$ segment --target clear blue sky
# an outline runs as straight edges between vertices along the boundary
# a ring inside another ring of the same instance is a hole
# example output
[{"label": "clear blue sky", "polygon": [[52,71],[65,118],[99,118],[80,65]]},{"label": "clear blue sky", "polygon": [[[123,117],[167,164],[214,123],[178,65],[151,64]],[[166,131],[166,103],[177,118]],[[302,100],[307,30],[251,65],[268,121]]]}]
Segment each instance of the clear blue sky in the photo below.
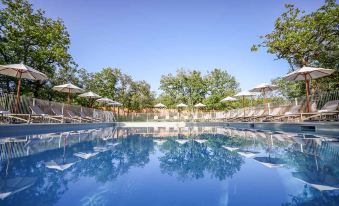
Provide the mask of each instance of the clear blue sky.
[{"label": "clear blue sky", "polygon": [[291,3],[302,9],[309,11],[315,10],[323,4],[323,0],[132,0],[97,0],[93,1],[81,0],[30,0],[35,8],[40,8],[46,11],[47,16],[54,18],[59,17],[64,20],[71,37],[71,46],[70,51],[78,65],[92,72],[108,66],[120,68],[137,80],[145,80],[150,83],[153,91],[158,91],[159,83],[162,74],[173,73],[180,68],[201,70],[204,74],[214,68],[225,69],[239,81],[242,89],[246,90],[262,82],[268,82],[273,78],[285,74],[290,66],[283,60],[275,61],[275,56],[268,54],[263,50],[254,53],[250,51],[251,44],[259,42],[259,35],[269,33],[273,28],[275,19],[284,11],[284,4]]}]

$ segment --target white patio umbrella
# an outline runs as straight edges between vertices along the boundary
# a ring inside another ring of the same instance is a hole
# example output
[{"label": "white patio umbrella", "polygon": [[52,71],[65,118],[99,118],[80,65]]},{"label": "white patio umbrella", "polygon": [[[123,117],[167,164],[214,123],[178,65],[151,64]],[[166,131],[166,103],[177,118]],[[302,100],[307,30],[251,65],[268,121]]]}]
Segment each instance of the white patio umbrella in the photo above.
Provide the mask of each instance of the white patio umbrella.
[{"label": "white patio umbrella", "polygon": [[266,100],[266,93],[272,91],[277,90],[279,87],[277,85],[273,85],[266,83],[262,83],[249,90],[251,92],[259,92],[263,94],[264,100],[264,105],[266,111],[267,98]]},{"label": "white patio umbrella", "polygon": [[184,108],[189,106],[183,103],[179,103],[181,104],[176,105],[176,107],[180,108]]},{"label": "white patio umbrella", "polygon": [[95,93],[90,91],[91,92],[88,92],[78,95],[80,97],[86,98],[90,100],[91,107],[93,103],[93,101],[91,101],[93,99],[101,98],[101,96],[99,96],[99,95]]},{"label": "white patio umbrella", "polygon": [[307,111],[310,112],[310,108],[309,89],[309,82],[310,80],[319,78],[331,75],[335,70],[329,69],[320,68],[308,67],[305,66],[301,68],[288,74],[281,79],[289,81],[294,81],[305,80],[306,88],[307,107]]},{"label": "white patio umbrella", "polygon": [[91,92],[87,92],[79,95],[77,96],[90,99],[94,99],[101,98],[101,96],[99,96],[99,95],[95,93],[90,91]]},{"label": "white patio umbrella", "polygon": [[113,106],[117,106],[118,107],[123,106],[123,104],[116,101],[114,101],[109,103],[108,104],[108,105]]},{"label": "white patio umbrella", "polygon": [[106,103],[111,103],[115,102],[111,99],[107,98],[101,98],[96,100],[97,102]]},{"label": "white patio umbrella", "polygon": [[10,64],[6,65],[0,65],[0,74],[7,75],[5,76],[10,76],[18,78],[17,92],[16,101],[16,107],[15,112],[16,110],[17,112],[20,99],[20,93],[21,79],[40,80],[46,80],[48,79],[47,75],[46,75],[41,72],[34,69],[33,68],[23,64]]},{"label": "white patio umbrella", "polygon": [[167,106],[161,103],[157,103],[159,104],[154,105],[154,108],[166,108]]},{"label": "white patio umbrella", "polygon": [[53,90],[61,92],[68,93],[68,104],[70,104],[70,94],[73,93],[83,93],[84,91],[84,90],[70,83],[65,84],[56,86],[55,86],[52,88]]},{"label": "white patio umbrella", "polygon": [[202,108],[207,106],[201,103],[199,103],[193,106],[196,108]]},{"label": "white patio umbrella", "polygon": [[[247,91],[242,91],[244,92],[240,92],[235,95],[237,97],[242,97],[242,103],[244,109],[244,103],[245,97],[250,96],[255,96],[255,93],[254,93]],[[244,117],[245,115],[245,108],[244,110]]]},{"label": "white patio umbrella", "polygon": [[237,101],[237,99],[229,96],[227,96],[227,97],[221,100],[220,102],[226,102],[233,101]]}]

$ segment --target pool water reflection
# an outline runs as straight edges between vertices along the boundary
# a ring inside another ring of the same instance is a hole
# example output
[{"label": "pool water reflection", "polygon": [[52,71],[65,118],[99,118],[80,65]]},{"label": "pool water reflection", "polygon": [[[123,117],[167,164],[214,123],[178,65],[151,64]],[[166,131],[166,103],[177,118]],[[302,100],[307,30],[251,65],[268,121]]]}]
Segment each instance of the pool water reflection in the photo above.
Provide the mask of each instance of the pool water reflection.
[{"label": "pool water reflection", "polygon": [[219,205],[339,205],[339,142],[334,138],[263,131],[241,130],[219,127],[192,127],[190,128],[106,128],[95,130],[79,131],[7,138],[0,140],[1,163],[0,172],[0,205],[149,205],[206,205],[210,206]]}]

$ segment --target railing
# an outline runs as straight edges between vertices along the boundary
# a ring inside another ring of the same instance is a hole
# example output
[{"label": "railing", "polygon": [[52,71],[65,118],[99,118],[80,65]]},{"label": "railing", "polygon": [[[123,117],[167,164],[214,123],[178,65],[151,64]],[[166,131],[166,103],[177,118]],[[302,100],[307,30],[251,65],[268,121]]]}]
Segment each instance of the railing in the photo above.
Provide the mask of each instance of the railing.
[{"label": "railing", "polygon": [[[42,123],[51,122],[55,122],[54,116],[61,116],[58,114],[56,114],[52,111],[61,111],[62,115],[66,117],[70,122],[84,122],[92,120],[96,122],[114,122],[115,118],[114,113],[109,111],[104,111],[92,108],[83,107],[78,105],[71,105],[63,103],[43,100],[25,96],[21,96],[17,107],[16,100],[16,96],[12,94],[0,94],[0,114],[6,112],[11,114],[2,114],[0,117],[0,123],[20,123],[25,122],[30,122],[30,116],[40,116],[31,112],[30,106],[37,106],[43,111],[44,115],[39,115],[43,117],[36,121],[40,122],[38,123],[44,122]],[[65,111],[71,111],[76,117],[70,117]],[[13,117],[10,122],[4,121],[10,119],[5,117]],[[45,118],[49,116],[52,118]]]},{"label": "railing", "polygon": [[[160,122],[158,121],[175,122],[181,121],[188,122],[198,122],[207,121],[205,122],[213,121],[217,122],[230,120],[236,117],[249,117],[250,115],[255,116],[259,110],[264,110],[264,113],[261,115],[281,115],[289,111],[290,108],[295,105],[300,105],[300,113],[306,113],[307,106],[305,96],[300,98],[290,99],[282,99],[278,101],[269,103],[266,105],[259,105],[251,107],[239,108],[226,111],[203,112],[199,111],[189,112],[171,112],[149,113],[131,113],[123,115],[117,117],[117,121],[124,122],[122,121],[135,122]],[[339,91],[333,91],[331,92],[323,93],[316,95],[310,97],[311,111],[312,112],[319,110],[329,101],[335,100],[339,100]],[[257,120],[251,119],[252,122]]]}]

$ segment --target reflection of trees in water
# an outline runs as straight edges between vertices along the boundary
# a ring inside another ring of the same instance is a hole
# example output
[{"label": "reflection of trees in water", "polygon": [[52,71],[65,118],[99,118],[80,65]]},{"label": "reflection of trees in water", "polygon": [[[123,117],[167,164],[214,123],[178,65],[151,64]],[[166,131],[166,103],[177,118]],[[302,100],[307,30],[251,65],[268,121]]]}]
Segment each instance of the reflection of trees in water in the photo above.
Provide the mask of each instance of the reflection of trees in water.
[{"label": "reflection of trees in water", "polygon": [[219,138],[211,138],[206,144],[200,144],[191,140],[188,143],[181,145],[171,139],[162,145],[160,150],[165,154],[159,158],[161,171],[167,174],[172,175],[176,174],[178,178],[184,181],[188,179],[196,179],[203,178],[207,171],[213,177],[222,180],[238,172],[243,162],[242,158],[237,154],[224,149],[221,146],[226,139],[223,140]]},{"label": "reflection of trees in water", "polygon": [[[31,187],[15,195],[8,197],[2,201],[0,199],[0,205],[51,205],[57,202],[60,198],[68,189],[69,183],[78,181],[81,177],[94,177],[97,181],[104,182],[111,181],[128,171],[132,166],[143,166],[149,162],[149,155],[153,150],[153,140],[148,138],[130,137],[132,138],[119,139],[120,144],[116,146],[111,150],[103,152],[92,158],[85,160],[80,160],[70,168],[64,171],[60,171],[49,169],[45,167],[45,162],[62,158],[64,154],[64,148],[47,151],[30,156],[11,160],[9,167],[9,171],[7,177],[4,167],[5,162],[2,163],[0,174],[3,179],[15,177],[37,177],[37,182]],[[92,141],[66,147],[65,160],[74,159],[73,153],[81,151],[84,152],[92,150],[94,146],[106,144],[101,141]]]},{"label": "reflection of trees in water", "polygon": [[313,188],[306,185],[301,193],[298,195],[291,196],[291,200],[288,202],[281,205],[283,206],[337,206],[339,201],[339,191],[325,191],[321,192]]},{"label": "reflection of trees in water", "polygon": [[[286,149],[285,158],[289,167],[294,169],[298,175],[298,179],[302,179],[310,183],[327,186],[334,186],[339,187],[338,183],[339,181],[339,163],[337,154],[331,153],[331,151],[334,152],[328,144],[332,144],[327,142],[322,142],[321,145],[317,145],[314,140],[305,140],[303,150],[300,151],[300,144],[295,143]],[[325,205],[327,206],[338,205],[339,199],[339,190],[325,191],[320,191],[307,184],[305,184],[303,191],[297,195],[292,196],[290,201],[282,205],[289,206],[305,205],[316,206]]]}]

